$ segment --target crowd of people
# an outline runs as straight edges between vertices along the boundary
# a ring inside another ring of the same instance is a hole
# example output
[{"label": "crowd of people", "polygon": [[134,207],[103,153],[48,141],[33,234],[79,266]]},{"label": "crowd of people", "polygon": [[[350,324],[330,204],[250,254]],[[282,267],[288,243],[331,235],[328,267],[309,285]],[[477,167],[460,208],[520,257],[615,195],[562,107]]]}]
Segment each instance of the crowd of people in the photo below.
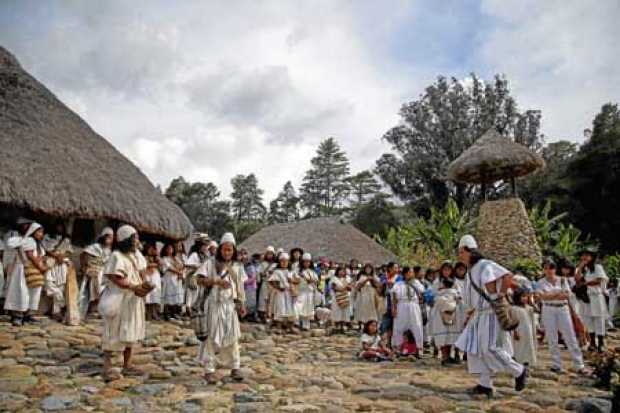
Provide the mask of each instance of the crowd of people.
[{"label": "crowd of people", "polygon": [[[468,371],[481,377],[473,392],[489,396],[493,391],[492,377],[503,370],[514,377],[517,391],[526,386],[529,367],[536,366],[538,345],[546,341],[552,356],[552,371],[562,373],[560,344],[567,347],[576,370],[586,374],[583,351],[604,351],[606,332],[617,303],[617,286],[608,279],[593,250],[584,250],[577,266],[565,259],[543,261],[544,274],[537,281],[523,277],[482,256],[472,235],[463,236],[458,246],[458,262],[444,262],[439,268],[401,267],[394,261],[381,266],[370,263],[339,263],[313,257],[301,247],[286,251],[269,246],[262,252],[238,251],[234,236],[228,232],[217,242],[205,234],[198,234],[187,254],[183,241],[158,244],[140,241],[138,232],[127,224],[116,229],[104,227],[93,244],[81,250],[79,263],[80,287],[78,300],[81,318],[99,317],[103,318],[104,379],[113,380],[121,375],[141,375],[141,370],[132,364],[132,348],[145,337],[146,321],[190,321],[201,343],[197,357],[204,365],[206,381],[216,383],[215,371],[218,363],[231,369],[232,378],[240,381],[240,321],[268,324],[270,332],[295,334],[315,328],[328,328],[331,334],[360,334],[359,359],[370,361],[388,361],[401,358],[437,357],[443,367],[467,361]],[[46,234],[41,224],[20,218],[16,230],[3,239],[0,272],[2,305],[15,327],[38,322],[33,316],[39,309],[41,295],[50,302],[48,313],[61,321],[67,299],[64,286],[69,271],[73,268],[71,243],[60,226],[53,237]],[[123,353],[123,367],[120,372],[112,367],[113,354]]]}]

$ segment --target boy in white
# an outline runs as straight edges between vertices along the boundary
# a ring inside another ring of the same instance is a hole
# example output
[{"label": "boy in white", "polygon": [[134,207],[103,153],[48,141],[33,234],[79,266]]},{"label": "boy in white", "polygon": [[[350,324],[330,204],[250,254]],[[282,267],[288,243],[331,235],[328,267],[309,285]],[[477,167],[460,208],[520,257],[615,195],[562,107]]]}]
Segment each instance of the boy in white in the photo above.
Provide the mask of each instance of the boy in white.
[{"label": "boy in white", "polygon": [[215,373],[218,362],[231,369],[231,377],[238,381],[243,380],[240,370],[240,357],[239,340],[241,336],[239,318],[245,316],[245,297],[244,284],[246,277],[243,267],[237,260],[236,242],[232,233],[224,233],[215,255],[214,259],[207,260],[196,272],[199,284],[211,290],[205,303],[205,312],[208,318],[208,338],[201,343],[197,359],[205,364],[206,371],[205,378],[209,384],[217,384]]},{"label": "boy in white", "polygon": [[455,344],[461,350],[467,353],[468,369],[471,374],[480,374],[479,384],[473,389],[473,393],[491,396],[493,392],[492,375],[498,372],[506,372],[515,377],[515,391],[522,391],[526,386],[528,374],[527,368],[512,359],[512,349],[510,337],[507,331],[502,330],[496,315],[490,303],[476,291],[479,289],[492,299],[498,298],[499,294],[504,294],[511,285],[510,281],[511,275],[509,271],[492,261],[484,259],[479,252],[477,243],[471,235],[464,235],[459,243],[459,260],[467,265],[470,270],[465,289],[465,299],[469,307],[474,309],[469,314],[465,329]]},{"label": "boy in white", "polygon": [[556,264],[551,261],[546,261],[543,266],[546,277],[539,281],[537,286],[537,290],[542,301],[542,320],[545,330],[545,337],[548,343],[552,358],[552,365],[551,370],[557,373],[561,373],[561,358],[558,343],[558,332],[562,334],[563,339],[569,350],[576,370],[581,373],[585,373],[582,354],[576,337],[568,305],[571,290],[568,281],[563,277],[556,276]]},{"label": "boy in white", "polygon": [[[589,349],[592,351],[597,350],[601,353],[604,349],[604,339],[606,332],[606,320],[608,316],[607,305],[604,294],[608,280],[605,272],[602,266],[596,263],[597,253],[595,249],[591,248],[583,251],[580,255],[580,262],[576,270],[576,280],[585,280],[589,302],[588,304],[583,304],[588,307],[584,313],[583,321],[590,335],[590,344]],[[595,339],[598,338],[598,347],[595,347]]]},{"label": "boy in white", "polygon": [[272,300],[273,320],[277,323],[281,323],[282,327],[291,330],[293,324],[297,318],[297,314],[292,295],[292,280],[293,274],[288,268],[289,254],[282,252],[279,256],[279,265],[270,276],[268,280],[273,289],[272,294]]}]

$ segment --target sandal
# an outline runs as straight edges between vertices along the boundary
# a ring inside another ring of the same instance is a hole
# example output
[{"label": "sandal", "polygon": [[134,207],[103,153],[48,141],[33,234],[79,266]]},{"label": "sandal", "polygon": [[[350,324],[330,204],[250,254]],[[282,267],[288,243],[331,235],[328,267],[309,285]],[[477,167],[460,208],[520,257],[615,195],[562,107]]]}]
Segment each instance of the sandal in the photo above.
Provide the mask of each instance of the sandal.
[{"label": "sandal", "polygon": [[244,379],[244,378],[239,369],[232,369],[230,374],[231,378],[235,381],[243,381]]},{"label": "sandal", "polygon": [[102,375],[104,382],[109,382],[121,379],[123,378],[123,375],[116,370],[114,369],[110,369],[103,372]]},{"label": "sandal", "polygon": [[206,373],[204,376],[204,378],[207,382],[207,384],[214,385],[218,383],[218,380],[215,373]]}]

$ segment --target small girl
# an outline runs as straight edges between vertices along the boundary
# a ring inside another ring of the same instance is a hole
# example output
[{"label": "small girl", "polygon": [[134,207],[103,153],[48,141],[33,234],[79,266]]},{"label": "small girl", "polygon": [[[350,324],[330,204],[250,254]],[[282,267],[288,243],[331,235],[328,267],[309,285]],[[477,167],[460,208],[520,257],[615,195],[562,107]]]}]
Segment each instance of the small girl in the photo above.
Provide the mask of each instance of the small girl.
[{"label": "small girl", "polygon": [[403,334],[403,341],[401,344],[399,351],[399,355],[405,357],[414,355],[418,360],[420,357],[413,332],[410,330],[406,330]]},{"label": "small girl", "polygon": [[513,294],[513,303],[514,301],[513,312],[519,321],[519,325],[512,333],[512,338],[514,358],[517,362],[527,366],[534,366],[537,364],[536,327],[532,322],[533,308],[529,305],[530,299],[528,290],[523,288],[518,288]]},{"label": "small girl", "polygon": [[362,350],[359,354],[359,358],[372,361],[381,361],[392,360],[393,355],[391,351],[384,345],[380,336],[378,333],[378,328],[377,321],[371,320],[366,322],[363,329],[363,333],[361,337],[361,342]]},{"label": "small girl", "polygon": [[336,269],[335,276],[330,279],[330,288],[332,292],[331,314],[331,318],[336,328],[340,328],[340,332],[344,335],[345,329],[345,325],[350,325],[351,317],[351,305],[350,294],[352,286],[347,279],[346,268],[341,266]]},{"label": "small girl", "polygon": [[268,280],[273,290],[273,298],[272,303],[274,327],[279,325],[285,330],[291,332],[297,332],[293,325],[297,318],[297,314],[295,309],[293,296],[291,294],[291,286],[292,274],[289,268],[289,256],[286,252],[279,255],[278,266],[271,275]]}]

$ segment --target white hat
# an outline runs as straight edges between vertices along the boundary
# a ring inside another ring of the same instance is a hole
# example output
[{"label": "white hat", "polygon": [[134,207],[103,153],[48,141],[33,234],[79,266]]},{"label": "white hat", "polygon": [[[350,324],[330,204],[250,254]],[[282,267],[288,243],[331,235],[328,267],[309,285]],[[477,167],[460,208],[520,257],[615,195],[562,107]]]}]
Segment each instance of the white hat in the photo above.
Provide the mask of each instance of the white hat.
[{"label": "white hat", "polygon": [[275,252],[275,248],[272,246],[268,246],[266,250],[266,252],[276,253]]},{"label": "white hat", "polygon": [[290,258],[288,253],[284,252],[283,251],[280,255],[279,253],[278,260],[284,260],[282,259],[289,260],[289,258]]},{"label": "white hat", "polygon": [[473,236],[468,234],[469,235],[464,235],[460,240],[458,246],[458,248],[466,247],[470,249],[478,249],[478,245],[474,237]]},{"label": "white hat", "polygon": [[28,237],[35,233],[38,229],[42,228],[42,227],[39,223],[35,222],[32,222],[29,227],[25,235],[25,237]]},{"label": "white hat", "polygon": [[302,260],[307,261],[311,261],[312,259],[312,258],[311,254],[306,252],[302,256]]},{"label": "white hat", "polygon": [[284,253],[284,249],[282,248],[278,248],[276,252],[277,255],[279,255],[283,253]]},{"label": "white hat", "polygon": [[206,233],[195,233],[194,236],[195,240],[208,240],[209,238],[208,234]]},{"label": "white hat", "polygon": [[212,240],[211,242],[210,240],[209,247],[209,248],[213,247],[217,248],[218,247],[218,243],[216,241]]},{"label": "white hat", "polygon": [[106,227],[104,228],[103,228],[99,235],[99,238],[101,238],[105,236],[113,236],[114,234],[114,232],[112,228],[110,227]]},{"label": "white hat", "polygon": [[136,229],[133,226],[129,225],[124,225],[117,229],[117,242],[121,242],[129,238],[137,233]]},{"label": "white hat", "polygon": [[233,234],[229,232],[228,232],[224,234],[221,239],[220,244],[229,243],[231,243],[234,247],[236,244],[236,242]]}]

